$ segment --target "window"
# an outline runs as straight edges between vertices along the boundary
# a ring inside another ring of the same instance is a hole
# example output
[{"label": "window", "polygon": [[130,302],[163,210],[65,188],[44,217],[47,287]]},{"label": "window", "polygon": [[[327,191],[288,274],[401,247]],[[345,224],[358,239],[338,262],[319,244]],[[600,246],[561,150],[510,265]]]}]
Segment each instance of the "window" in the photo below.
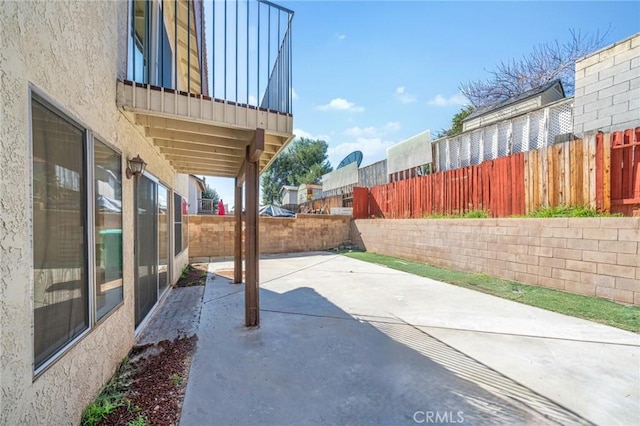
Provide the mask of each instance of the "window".
[{"label": "window", "polygon": [[188,205],[185,199],[178,194],[174,192],[174,233],[175,239],[174,243],[175,249],[174,255],[177,255],[188,247]]},{"label": "window", "polygon": [[105,144],[93,138],[90,131],[79,125],[37,94],[33,93],[31,105],[32,129],[32,188],[33,252],[34,285],[33,290],[34,370],[41,370],[94,324],[123,301],[122,279],[123,267],[122,242],[122,171],[121,156]]},{"label": "window", "polygon": [[123,280],[122,229],[122,169],[121,156],[100,141],[94,140],[94,174],[95,196],[95,232],[94,236],[96,249],[95,254],[96,279],[95,285],[97,320],[101,319],[109,312],[123,301]]},{"label": "window", "polygon": [[34,96],[32,102],[33,216],[34,318],[34,362],[36,369],[42,365],[57,352],[90,327],[87,246],[87,237],[85,147],[86,131]]}]

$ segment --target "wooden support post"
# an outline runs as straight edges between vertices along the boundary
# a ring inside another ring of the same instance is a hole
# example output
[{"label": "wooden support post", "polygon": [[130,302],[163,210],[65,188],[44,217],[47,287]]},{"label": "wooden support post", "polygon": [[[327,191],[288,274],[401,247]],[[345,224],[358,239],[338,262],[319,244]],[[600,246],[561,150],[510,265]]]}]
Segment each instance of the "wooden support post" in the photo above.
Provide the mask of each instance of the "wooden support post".
[{"label": "wooden support post", "polygon": [[264,129],[257,129],[251,144],[247,147],[245,163],[245,195],[246,199],[245,242],[246,273],[245,280],[245,323],[247,327],[259,326],[259,220],[258,209],[259,181],[258,177],[260,156],[264,149]]},{"label": "wooden support post", "polygon": [[242,266],[242,210],[243,206],[242,195],[242,180],[238,177],[236,178],[234,212],[235,220],[234,252],[234,284],[238,284],[242,282],[242,277],[243,273]]}]

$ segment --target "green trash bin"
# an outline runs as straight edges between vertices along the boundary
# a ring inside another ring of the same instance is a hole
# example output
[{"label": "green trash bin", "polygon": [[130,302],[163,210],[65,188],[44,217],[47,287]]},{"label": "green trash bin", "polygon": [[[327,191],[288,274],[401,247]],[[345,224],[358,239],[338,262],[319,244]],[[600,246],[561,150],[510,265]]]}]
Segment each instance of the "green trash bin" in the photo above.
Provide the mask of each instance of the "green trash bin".
[{"label": "green trash bin", "polygon": [[122,277],[122,264],[123,260],[122,251],[122,229],[106,229],[99,232],[102,241],[100,253],[100,264],[104,271],[104,282],[108,282]]}]

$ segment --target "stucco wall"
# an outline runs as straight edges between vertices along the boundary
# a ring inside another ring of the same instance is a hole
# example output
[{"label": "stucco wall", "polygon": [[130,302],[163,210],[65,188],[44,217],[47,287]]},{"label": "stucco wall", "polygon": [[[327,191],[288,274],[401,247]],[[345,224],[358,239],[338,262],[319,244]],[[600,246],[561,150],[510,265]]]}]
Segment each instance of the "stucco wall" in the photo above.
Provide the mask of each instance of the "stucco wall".
[{"label": "stucco wall", "polygon": [[[323,250],[337,247],[349,239],[350,227],[350,216],[312,215],[297,214],[297,218],[279,218],[261,217],[259,230],[260,252],[264,254],[301,252]],[[189,233],[190,237],[190,256],[192,261],[200,262],[219,257],[229,257],[234,255],[234,216],[212,216],[200,215],[190,217]]]},{"label": "stucco wall", "polygon": [[[0,8],[0,171],[2,178],[0,252],[0,378],[0,424],[77,424],[82,410],[111,375],[134,341],[133,263],[127,260],[133,259],[133,180],[123,179],[123,205],[124,303],[39,376],[33,377],[32,283],[31,166],[29,131],[29,84],[57,104],[64,113],[92,130],[96,136],[120,150],[124,159],[139,155],[148,163],[147,170],[170,187],[187,194],[187,178],[177,175],[159,153],[116,107],[116,78],[126,70],[126,52],[127,2],[39,2],[4,2]],[[181,269],[189,254],[185,251],[173,271]]]},{"label": "stucco wall", "polygon": [[580,136],[585,132],[600,130],[604,132],[633,128],[640,125],[640,33],[634,35],[576,61],[575,71],[574,120],[574,133]]},{"label": "stucco wall", "polygon": [[423,262],[442,267],[511,279],[528,284],[549,287],[565,291],[612,299],[618,302],[640,304],[640,218],[559,218],[555,219],[441,219],[355,220],[352,227],[352,241],[373,252]]}]

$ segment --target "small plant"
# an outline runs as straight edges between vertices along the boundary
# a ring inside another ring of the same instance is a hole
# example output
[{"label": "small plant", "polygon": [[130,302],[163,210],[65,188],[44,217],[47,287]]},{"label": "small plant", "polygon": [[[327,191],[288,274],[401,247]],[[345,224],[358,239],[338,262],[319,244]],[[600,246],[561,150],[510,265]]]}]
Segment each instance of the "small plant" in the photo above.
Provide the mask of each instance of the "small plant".
[{"label": "small plant", "polygon": [[147,426],[148,424],[145,417],[141,415],[139,415],[136,419],[128,422],[127,425],[128,426]]},{"label": "small plant", "polygon": [[123,393],[128,386],[127,380],[129,376],[130,364],[130,359],[127,355],[119,365],[113,377],[104,386],[94,401],[90,405],[86,407],[82,414],[81,421],[81,426],[92,426],[98,424],[108,416],[113,410],[124,405],[130,406],[130,401],[123,397]]},{"label": "small plant", "polygon": [[188,264],[184,266],[181,272],[181,278],[186,278],[189,273],[190,269],[190,265]]},{"label": "small plant", "polygon": [[122,398],[120,395],[101,395],[96,400],[85,409],[82,415],[81,424],[83,426],[92,426],[97,424],[108,416],[115,409],[123,405]]},{"label": "small plant", "polygon": [[170,377],[170,379],[171,383],[175,386],[181,386],[183,382],[184,378],[181,375],[177,374],[172,374]]},{"label": "small plant", "polygon": [[486,218],[490,217],[489,212],[488,212],[484,210],[475,210],[467,212],[462,216],[465,218]]},{"label": "small plant", "polygon": [[584,206],[558,205],[560,206],[544,207],[539,208],[529,213],[526,217],[541,218],[570,217],[597,217],[618,216],[622,216],[619,214],[611,214],[599,212],[594,208]]}]

